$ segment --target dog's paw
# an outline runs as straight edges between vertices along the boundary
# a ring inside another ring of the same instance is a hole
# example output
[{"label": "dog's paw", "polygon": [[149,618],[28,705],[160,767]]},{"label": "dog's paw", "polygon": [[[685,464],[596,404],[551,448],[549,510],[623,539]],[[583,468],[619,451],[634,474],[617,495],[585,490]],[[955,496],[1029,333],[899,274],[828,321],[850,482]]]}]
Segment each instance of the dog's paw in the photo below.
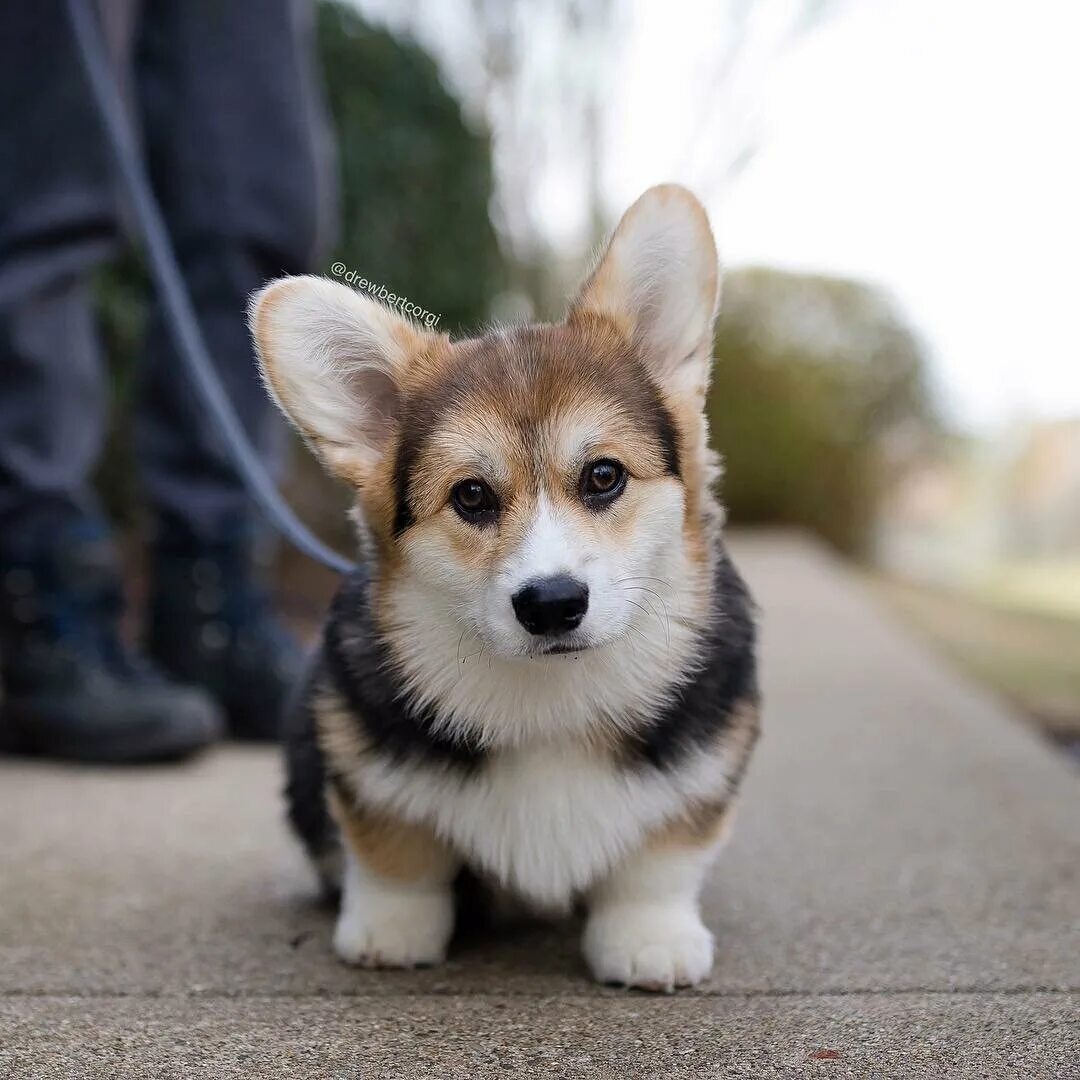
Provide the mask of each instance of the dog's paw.
[{"label": "dog's paw", "polygon": [[714,944],[712,935],[703,924],[696,910],[690,907],[625,903],[603,908],[593,913],[586,926],[583,945],[586,961],[598,981],[655,991],[670,992],[676,987],[697,985],[708,976],[712,968]]},{"label": "dog's paw", "polygon": [[443,961],[453,927],[453,901],[450,892],[442,890],[408,892],[403,890],[391,892],[372,891],[343,906],[337,922],[333,942],[335,952],[344,963],[365,968],[409,968],[434,965]]}]

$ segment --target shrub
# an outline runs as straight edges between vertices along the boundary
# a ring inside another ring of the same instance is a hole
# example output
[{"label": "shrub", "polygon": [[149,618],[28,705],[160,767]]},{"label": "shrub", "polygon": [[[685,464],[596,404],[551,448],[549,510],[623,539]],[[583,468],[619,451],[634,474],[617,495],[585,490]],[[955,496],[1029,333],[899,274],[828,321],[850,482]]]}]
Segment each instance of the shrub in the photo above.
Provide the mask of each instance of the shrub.
[{"label": "shrub", "polygon": [[842,552],[864,554],[879,495],[897,447],[933,430],[936,422],[926,386],[923,349],[892,303],[881,292],[854,281],[755,268],[728,274],[716,339],[716,363],[708,404],[713,443],[725,458],[724,498],[734,523],[798,526],[814,531]]}]

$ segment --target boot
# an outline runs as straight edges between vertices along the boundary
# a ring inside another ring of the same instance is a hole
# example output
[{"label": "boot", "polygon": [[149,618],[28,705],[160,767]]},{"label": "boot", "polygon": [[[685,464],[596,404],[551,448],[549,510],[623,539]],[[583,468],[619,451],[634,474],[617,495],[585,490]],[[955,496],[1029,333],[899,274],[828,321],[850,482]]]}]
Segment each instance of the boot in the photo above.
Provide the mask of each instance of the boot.
[{"label": "boot", "polygon": [[240,540],[211,545],[195,543],[158,543],[154,555],[154,577],[148,624],[148,652],[174,678],[200,686],[214,696],[225,710],[230,731],[238,738],[265,741],[279,739],[284,705],[302,672],[303,651],[272,612],[267,593],[256,583],[250,545]]},{"label": "boot", "polygon": [[146,660],[127,649],[119,633],[123,594],[112,550],[103,533],[90,530],[87,535],[64,534],[33,551],[0,554],[0,750],[80,761],[131,763],[178,759],[203,748],[222,736],[223,724],[218,706],[199,689],[172,684]]}]

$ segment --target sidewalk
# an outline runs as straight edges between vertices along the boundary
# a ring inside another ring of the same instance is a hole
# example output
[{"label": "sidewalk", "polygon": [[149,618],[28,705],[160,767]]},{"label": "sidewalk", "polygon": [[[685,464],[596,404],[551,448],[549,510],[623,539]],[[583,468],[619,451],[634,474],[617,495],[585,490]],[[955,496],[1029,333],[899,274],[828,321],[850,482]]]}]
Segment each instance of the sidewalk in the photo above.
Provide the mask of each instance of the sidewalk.
[{"label": "sidewalk", "polygon": [[1080,775],[1001,706],[957,678],[883,615],[844,570],[813,547],[791,539],[754,535],[733,546],[764,610],[765,734],[752,765],[733,843],[719,864],[704,905],[719,942],[715,975],[704,990],[659,998],[593,986],[578,957],[575,927],[541,930],[456,951],[445,968],[413,973],[361,973],[336,964],[329,950],[330,917],[312,904],[313,882],[283,826],[279,761],[272,751],[228,748],[190,766],[136,771],[83,770],[10,761],[0,764],[0,1077],[148,1076],[567,1077],[692,1077],[1077,1078],[1080,1066]]}]

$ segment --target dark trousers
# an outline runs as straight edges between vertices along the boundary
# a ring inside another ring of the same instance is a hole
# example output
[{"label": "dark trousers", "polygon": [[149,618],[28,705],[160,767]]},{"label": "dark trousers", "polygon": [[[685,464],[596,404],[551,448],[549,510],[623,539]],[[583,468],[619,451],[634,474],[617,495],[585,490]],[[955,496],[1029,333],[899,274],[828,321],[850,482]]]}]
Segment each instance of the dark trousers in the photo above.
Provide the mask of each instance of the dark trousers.
[{"label": "dark trousers", "polygon": [[[271,467],[281,452],[283,429],[259,382],[244,319],[248,295],[270,277],[309,269],[326,246],[334,206],[331,145],[315,77],[310,3],[272,0],[102,0],[104,28],[141,136],[146,162],[216,368],[250,437]],[[123,211],[99,124],[74,49],[62,0],[5,0],[0,5],[0,553],[7,546],[47,542],[70,522],[91,522],[100,514],[88,480],[102,445],[108,394],[87,276],[123,240]],[[213,543],[250,526],[250,508],[231,462],[194,398],[157,310],[150,311],[135,430],[143,492],[162,526]]]}]

